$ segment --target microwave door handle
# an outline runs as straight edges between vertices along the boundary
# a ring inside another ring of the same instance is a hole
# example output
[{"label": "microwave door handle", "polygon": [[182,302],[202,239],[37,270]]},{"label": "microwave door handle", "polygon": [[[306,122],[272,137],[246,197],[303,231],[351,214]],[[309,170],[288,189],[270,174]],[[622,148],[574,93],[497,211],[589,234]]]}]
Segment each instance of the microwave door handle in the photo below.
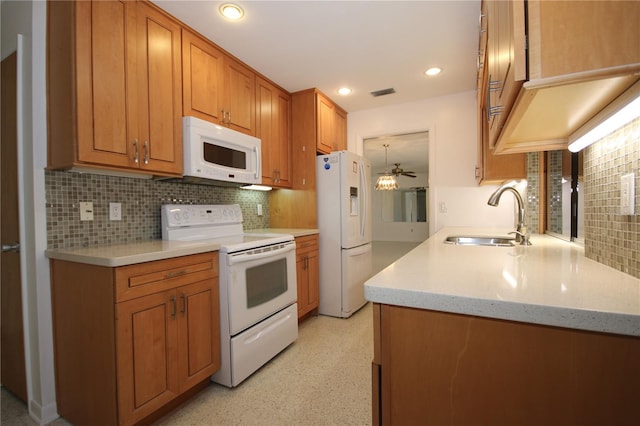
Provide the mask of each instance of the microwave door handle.
[{"label": "microwave door handle", "polygon": [[255,155],[254,155],[256,163],[256,168],[255,179],[262,181],[261,180],[261,160],[259,157],[258,149],[255,146],[253,149]]},{"label": "microwave door handle", "polygon": [[275,257],[281,254],[291,252],[289,251],[295,250],[295,243],[289,244],[282,248],[277,249],[265,252],[257,253],[253,254],[249,253],[232,254],[227,257],[229,266],[231,265],[243,262],[262,259],[270,257]]}]

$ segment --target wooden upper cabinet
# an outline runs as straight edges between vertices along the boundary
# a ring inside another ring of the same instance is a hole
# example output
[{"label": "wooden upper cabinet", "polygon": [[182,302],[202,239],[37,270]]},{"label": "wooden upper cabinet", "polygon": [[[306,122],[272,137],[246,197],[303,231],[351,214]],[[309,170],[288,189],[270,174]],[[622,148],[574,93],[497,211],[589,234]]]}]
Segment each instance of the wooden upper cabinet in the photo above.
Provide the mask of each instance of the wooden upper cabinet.
[{"label": "wooden upper cabinet", "polygon": [[181,28],[180,24],[147,3],[138,2],[137,7],[138,17],[137,34],[138,42],[137,57],[139,133],[141,143],[140,168],[161,172],[181,174],[183,165],[182,130]]},{"label": "wooden upper cabinet", "polygon": [[183,28],[182,33],[183,87],[183,115],[188,116],[194,116],[211,122],[218,123],[222,121],[223,99],[222,95],[224,82],[224,54],[211,43]]},{"label": "wooden upper cabinet", "polygon": [[504,111],[510,109],[526,77],[525,33],[524,20],[524,0],[514,1],[493,1],[487,2],[487,19],[488,32],[487,37],[488,49],[487,68],[488,78],[485,88],[486,92],[489,139],[489,144],[492,149],[507,117]]},{"label": "wooden upper cabinet", "polygon": [[336,107],[334,119],[335,119],[334,126],[335,135],[336,141],[336,150],[347,150],[347,113],[338,107]]},{"label": "wooden upper cabinet", "polygon": [[575,134],[603,109],[619,97],[640,79],[640,13],[640,2],[628,1],[564,1],[514,0],[508,2],[487,1],[489,79],[485,104],[489,118],[489,134],[491,146],[498,154],[566,149],[571,137]]},{"label": "wooden upper cabinet", "polygon": [[290,95],[262,78],[256,77],[256,136],[262,140],[262,180],[263,184],[272,186],[290,188],[292,183],[291,178],[291,134],[290,129],[291,99]]},{"label": "wooden upper cabinet", "polygon": [[[489,39],[487,35],[489,23],[486,9],[495,7],[495,2],[483,2],[480,21],[479,53],[478,66],[478,98],[477,123],[478,127],[477,160],[475,174],[476,181],[481,184],[501,183],[506,180],[517,179],[523,179],[527,178],[526,165],[526,154],[522,153],[502,155],[495,155],[490,146],[489,130],[492,123],[497,124],[496,117],[489,117],[487,99],[493,92],[489,92],[489,80],[491,73],[489,69],[489,61],[487,60]],[[497,73],[498,66],[494,62],[493,74]],[[501,7],[509,6],[509,2],[501,2]],[[509,66],[503,64],[502,69],[508,70]],[[507,63],[509,63],[509,54],[507,53]],[[510,52],[509,45],[505,51]]]},{"label": "wooden upper cabinet", "polygon": [[317,94],[317,152],[328,153],[337,149],[337,143],[335,139],[335,106],[332,102],[321,94]]},{"label": "wooden upper cabinet", "polygon": [[637,1],[579,1],[575,2],[530,0],[528,4],[529,22],[529,79],[533,80],[582,72],[589,70],[606,69],[640,62],[640,5]]},{"label": "wooden upper cabinet", "polygon": [[256,75],[252,70],[224,53],[211,42],[186,29],[182,29],[182,71],[184,78],[182,90],[183,94],[183,114],[226,126],[238,131],[254,136],[256,131],[255,126],[256,93],[255,95]]},{"label": "wooden upper cabinet", "polygon": [[226,116],[225,123],[231,128],[255,136],[255,73],[247,67],[229,57],[225,57],[224,66],[224,96],[223,109]]},{"label": "wooden upper cabinet", "polygon": [[48,4],[47,47],[48,55],[47,68],[49,140],[48,145],[48,163],[50,168],[70,168],[76,166],[133,170],[156,174],[180,175],[182,171],[180,36],[179,24],[148,3],[120,1],[72,2],[51,0]]},{"label": "wooden upper cabinet", "polygon": [[347,150],[347,133],[346,123],[348,114],[322,93],[316,93],[317,105],[317,143],[316,150],[321,153],[329,153],[333,151]]}]

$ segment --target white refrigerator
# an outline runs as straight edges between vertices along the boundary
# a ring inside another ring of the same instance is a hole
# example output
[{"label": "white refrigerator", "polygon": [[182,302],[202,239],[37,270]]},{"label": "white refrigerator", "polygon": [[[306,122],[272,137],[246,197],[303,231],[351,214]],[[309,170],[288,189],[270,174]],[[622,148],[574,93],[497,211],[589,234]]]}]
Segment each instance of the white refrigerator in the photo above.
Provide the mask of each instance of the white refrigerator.
[{"label": "white refrigerator", "polygon": [[372,254],[371,187],[371,167],[369,161],[354,153],[347,151],[337,151],[327,155],[319,155],[316,159],[317,181],[317,200],[319,239],[319,279],[319,314],[348,318],[366,303],[364,296],[364,282],[372,275]]}]

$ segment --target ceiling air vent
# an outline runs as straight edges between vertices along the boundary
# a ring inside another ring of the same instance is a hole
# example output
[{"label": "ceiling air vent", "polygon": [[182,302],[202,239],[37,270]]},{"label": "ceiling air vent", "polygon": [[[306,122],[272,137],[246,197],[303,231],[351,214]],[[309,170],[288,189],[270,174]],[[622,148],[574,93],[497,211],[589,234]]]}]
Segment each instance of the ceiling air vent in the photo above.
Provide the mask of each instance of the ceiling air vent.
[{"label": "ceiling air vent", "polygon": [[395,93],[395,89],[391,88],[387,88],[389,89],[384,89],[370,92],[371,95],[375,97],[377,97],[391,94]]}]

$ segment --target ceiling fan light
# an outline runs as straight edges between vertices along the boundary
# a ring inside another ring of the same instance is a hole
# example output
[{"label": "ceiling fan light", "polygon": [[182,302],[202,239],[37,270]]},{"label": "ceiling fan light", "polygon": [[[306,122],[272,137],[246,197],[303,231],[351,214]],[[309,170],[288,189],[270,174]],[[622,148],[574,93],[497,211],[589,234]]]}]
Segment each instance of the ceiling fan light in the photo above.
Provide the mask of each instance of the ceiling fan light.
[{"label": "ceiling fan light", "polygon": [[384,175],[379,177],[378,178],[375,186],[375,190],[397,190],[398,186],[397,182],[394,176],[390,175]]}]

